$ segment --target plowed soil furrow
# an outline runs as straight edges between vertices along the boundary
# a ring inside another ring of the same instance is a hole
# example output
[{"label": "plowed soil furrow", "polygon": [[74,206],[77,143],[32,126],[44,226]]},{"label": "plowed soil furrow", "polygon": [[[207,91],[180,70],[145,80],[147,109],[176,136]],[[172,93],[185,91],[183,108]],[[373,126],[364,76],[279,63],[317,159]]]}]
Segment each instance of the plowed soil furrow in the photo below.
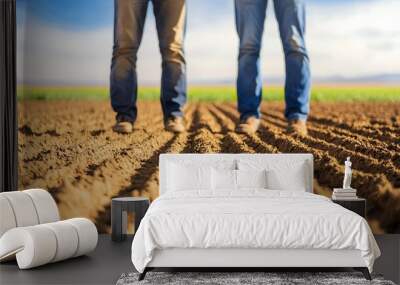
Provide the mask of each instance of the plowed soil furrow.
[{"label": "plowed soil furrow", "polygon": [[211,111],[211,105],[209,104],[202,103],[199,107],[200,116],[199,127],[200,128],[204,128],[208,129],[211,133],[221,133],[223,128],[223,127],[212,112]]},{"label": "plowed soil furrow", "polygon": [[[326,152],[320,151],[313,148],[296,139],[286,135],[279,129],[262,121],[262,127],[259,133],[261,138],[271,144],[276,146],[281,152],[292,153],[312,153],[314,156],[314,163],[315,175],[320,185],[325,186],[330,188],[339,187],[344,175],[342,166],[338,164],[336,159],[326,154]],[[386,216],[384,221],[383,214],[379,218],[380,222],[388,229],[397,228],[400,222],[397,218],[400,214],[400,191],[392,186],[384,175],[373,175],[354,170],[352,184],[358,191],[359,196],[367,198],[371,202],[373,206],[381,210],[385,208],[387,204],[387,200],[391,200],[392,207],[386,211],[391,213],[392,218],[388,221]]]},{"label": "plowed soil furrow", "polygon": [[[51,159],[52,156],[62,153],[64,156],[64,152],[72,151],[69,146],[72,143],[78,146],[88,143],[86,142],[92,139],[98,141],[106,141],[110,140],[111,126],[108,129],[100,128],[91,130],[87,129],[83,129],[77,132],[69,132],[68,134],[55,136],[47,134],[41,135],[34,139],[25,138],[25,140],[29,142],[29,150],[24,154],[23,161],[33,161]],[[154,116],[156,115],[149,113],[135,125],[135,129],[146,129],[146,131],[153,131],[153,129],[147,129],[161,124],[162,120],[161,115]],[[53,154],[52,152],[55,148],[58,150]],[[24,135],[21,131],[20,136],[23,137]],[[44,157],[42,152],[46,152]],[[146,125],[142,123],[146,121]]]},{"label": "plowed soil furrow", "polygon": [[317,123],[324,125],[332,126],[336,128],[347,130],[369,138],[374,138],[380,141],[385,142],[389,144],[400,144],[400,138],[394,134],[380,131],[380,130],[373,129],[373,130],[361,127],[353,126],[343,122],[337,121],[319,116],[313,115],[309,117],[309,121]]},{"label": "plowed soil furrow", "polygon": [[[158,150],[154,155],[141,166],[142,171],[138,170],[136,174],[131,178],[132,183],[127,187],[120,191],[119,196],[131,195],[136,196],[144,196],[149,197],[151,201],[155,199],[158,195],[158,170],[159,155],[162,153],[177,153],[181,152],[187,144],[188,137],[188,133],[184,132],[186,133],[175,134],[173,140],[171,140],[171,143],[164,145],[162,149]],[[186,111],[185,118],[186,124],[191,126],[193,117],[193,114],[195,110],[194,106],[189,106]]]},{"label": "plowed soil furrow", "polygon": [[[389,160],[377,160],[373,158],[362,153],[352,151],[347,149],[340,144],[335,144],[310,136],[308,136],[300,139],[305,144],[313,148],[326,152],[336,159],[337,159],[339,163],[346,160],[347,157],[352,157],[353,163],[353,168],[361,171],[367,173],[376,174],[380,174],[385,175],[394,187],[400,187],[400,170]],[[280,121],[275,119],[271,117],[265,116],[263,120],[277,126],[280,126]]]},{"label": "plowed soil furrow", "polygon": [[[111,128],[106,130],[103,129],[94,131],[83,131],[71,133],[68,135],[62,136],[52,139],[50,136],[46,135],[31,140],[29,148],[30,151],[25,154],[23,158],[24,161],[29,161],[44,160],[51,157],[52,151],[56,154],[53,155],[61,154],[65,156],[64,152],[72,151],[76,151],[76,149],[71,149],[70,145],[73,144],[79,148],[82,144],[86,144],[88,140],[94,140],[97,142],[101,141],[105,146],[110,139],[110,135],[112,134]],[[150,126],[158,125],[161,121],[160,117],[158,120],[154,120]],[[39,156],[45,151],[47,151],[46,156]],[[145,128],[148,126],[144,126],[141,128]],[[41,148],[41,151],[37,150]],[[56,151],[53,150],[56,148]]]},{"label": "plowed soil furrow", "polygon": [[282,131],[286,129],[287,125],[287,123],[280,120],[278,120],[272,117],[267,115],[263,115],[261,118],[265,123],[270,124],[282,130]]},{"label": "plowed soil furrow", "polygon": [[62,218],[68,218],[74,216],[82,216],[96,219],[98,212],[103,210],[105,206],[109,204],[111,198],[119,193],[122,188],[126,187],[131,183],[130,178],[135,171],[141,167],[142,162],[150,157],[159,149],[173,139],[173,135],[165,132],[161,132],[156,135],[153,135],[144,141],[130,144],[130,148],[124,153],[120,153],[111,160],[105,161],[95,169],[91,175],[84,175],[78,180],[69,181],[65,180],[58,190],[57,196],[59,203],[59,208]]},{"label": "plowed soil furrow", "polygon": [[197,108],[195,112],[194,121],[194,126],[193,124],[194,132],[190,136],[189,143],[188,141],[186,152],[199,153],[217,153],[221,151],[220,146],[220,135],[216,135],[215,133],[221,130],[221,126],[217,122],[209,111],[205,104],[200,103]]},{"label": "plowed soil furrow", "polygon": [[310,137],[306,137],[301,139],[302,142],[313,148],[326,152],[336,159],[339,163],[345,161],[347,157],[351,157],[353,162],[352,168],[360,171],[364,173],[375,174],[379,174],[383,175],[387,177],[388,181],[390,181],[394,187],[400,187],[400,171],[395,167],[391,161],[379,161],[369,157],[366,155],[347,150],[341,146]]},{"label": "plowed soil furrow", "polygon": [[362,141],[366,141],[373,145],[377,146],[377,147],[385,149],[391,152],[395,151],[396,152],[400,152],[400,145],[395,143],[389,143],[381,141],[375,138],[371,138],[367,137],[357,134],[345,129],[341,129],[316,123],[311,123],[312,125],[316,125],[321,127],[322,128],[326,128],[332,130],[332,132],[340,135],[347,136],[361,142]]},{"label": "plowed soil furrow", "polygon": [[255,153],[255,150],[246,144],[244,141],[243,135],[239,135],[233,132],[228,132],[223,138],[221,143],[221,147],[223,151],[223,153]]},{"label": "plowed soil furrow", "polygon": [[[276,151],[276,149],[260,140],[256,134],[237,134],[229,130],[222,142],[223,142],[223,146],[224,152],[229,152],[238,153],[242,152],[247,153],[253,153],[257,152],[262,153],[272,153]],[[221,121],[229,121],[229,129],[233,129],[235,125],[235,122],[239,121],[237,116],[225,110],[225,107],[229,109],[229,105],[224,107],[222,105],[218,106],[214,106],[213,110],[216,116],[220,118]]]},{"label": "plowed soil furrow", "polygon": [[[51,111],[47,106],[49,105],[45,102],[30,102],[23,103],[25,112],[20,112],[20,120],[25,123],[21,124],[19,129],[28,136],[39,136],[47,134],[54,137],[64,135],[68,135],[73,133],[90,132],[100,130],[110,129],[115,121],[115,115],[111,110],[110,105],[103,102],[90,102],[90,104],[84,104],[78,101],[69,101],[51,102]],[[139,109],[147,109],[154,114],[161,113],[149,103],[139,103]],[[142,122],[141,118],[146,116],[147,112],[139,113],[139,119],[138,123]],[[151,110],[148,106],[152,106]],[[46,124],[42,123],[46,120]]]},{"label": "plowed soil furrow", "polygon": [[[368,154],[369,157],[379,160],[389,160],[389,164],[393,163],[394,169],[400,168],[400,160],[396,153],[392,152],[386,148],[387,145],[375,140],[373,143],[358,135],[354,135],[351,138],[347,133],[347,136],[335,133],[335,129],[329,126],[321,126],[317,124],[308,123],[308,130],[310,136],[336,145],[341,146],[345,149],[363,154]],[[263,118],[278,127],[282,128],[282,129],[286,127],[286,120],[282,117],[273,112],[267,114],[263,112]]]},{"label": "plowed soil furrow", "polygon": [[347,149],[357,152],[367,154],[372,157],[379,160],[391,160],[394,164],[398,164],[398,167],[400,167],[399,161],[396,161],[394,154],[387,149],[380,146],[374,145],[367,141],[363,140],[355,140],[351,138],[347,137],[343,135],[334,134],[330,127],[323,127],[311,125],[309,127],[309,134],[314,137],[321,139],[334,144],[341,145]]},{"label": "plowed soil furrow", "polygon": [[162,130],[162,124],[156,124],[148,127],[148,129],[137,130],[136,136],[123,136],[119,139],[121,143],[116,146],[107,137],[103,137],[102,143],[99,143],[100,137],[98,140],[88,137],[85,145],[79,144],[76,146],[72,143],[63,142],[71,147],[67,149],[61,149],[57,147],[54,150],[57,156],[41,161],[31,162],[30,169],[33,172],[35,183],[33,184],[28,181],[23,181],[27,184],[29,183],[30,187],[43,187],[49,189],[55,189],[61,184],[65,177],[79,179],[83,175],[90,172],[90,169],[94,168],[106,161],[114,158],[129,151],[132,143],[135,142],[139,143],[147,139],[152,136],[154,132]]},{"label": "plowed soil furrow", "polygon": [[222,131],[220,143],[220,148],[222,153],[242,153],[240,152],[248,153],[252,153],[256,150],[250,146],[246,141],[247,140],[246,136],[237,134],[233,132],[235,125],[236,118],[227,116],[217,107],[214,105],[210,108],[211,112],[222,127]]},{"label": "plowed soil furrow", "polygon": [[269,144],[264,141],[256,134],[247,134],[247,136],[244,141],[246,142],[248,146],[252,147],[255,151],[257,153],[279,153],[279,150],[274,146]]},{"label": "plowed soil furrow", "polygon": [[399,104],[395,102],[362,102],[324,103],[318,103],[312,102],[311,111],[318,113],[325,114],[330,117],[341,119],[350,122],[355,122],[358,124],[373,124],[378,121],[382,124],[391,124],[399,119]]},{"label": "plowed soil furrow", "polygon": [[[132,183],[127,187],[120,191],[119,196],[131,195],[134,196],[144,196],[149,197],[151,201],[158,197],[158,175],[159,171],[158,167],[159,159],[159,155],[163,153],[177,153],[181,152],[187,144],[188,137],[188,133],[184,132],[186,133],[175,134],[172,140],[157,151],[156,151],[152,157],[144,162],[141,167],[142,171],[138,170],[131,178]],[[186,123],[190,126],[192,123],[193,113],[195,110],[194,106],[189,106],[186,111],[185,118]]]},{"label": "plowed soil furrow", "polygon": [[[247,135],[242,135],[243,142],[249,147],[251,147],[255,152],[260,153],[277,153],[279,152],[277,148],[275,146],[267,144],[267,143],[261,140],[257,134],[245,134]],[[220,119],[223,120],[229,118],[233,125],[234,127],[234,121],[238,121],[238,117],[233,114],[232,113],[232,106],[228,105],[224,106],[215,107],[216,110],[222,118]]]},{"label": "plowed soil furrow", "polygon": [[[19,182],[22,187],[34,187],[55,188],[60,182],[51,178],[55,176],[63,177],[55,172],[67,174],[70,176],[78,177],[87,170],[87,166],[93,166],[99,164],[107,157],[111,158],[117,152],[123,150],[131,139],[127,137],[121,137],[125,141],[121,144],[115,145],[112,140],[113,134],[110,126],[116,121],[109,116],[109,128],[98,131],[89,131],[82,122],[84,130],[74,129],[67,135],[58,135],[52,139],[47,134],[32,138],[28,135],[24,137],[21,133],[19,137],[29,143],[29,147],[25,147],[25,151],[23,157],[19,157],[26,163],[20,165],[21,172],[25,173]],[[142,135],[134,137],[138,139],[144,139],[147,132],[151,133],[160,128],[161,117],[154,118],[155,112],[149,112],[137,125]],[[67,104],[72,104],[71,108],[75,106],[74,102]],[[57,116],[55,121],[59,121]],[[73,121],[69,124],[77,123]],[[58,127],[62,129],[62,125]]]},{"label": "plowed soil furrow", "polygon": [[210,105],[209,108],[209,109],[211,113],[214,117],[218,123],[221,127],[221,131],[224,133],[231,131],[233,131],[235,127],[235,122],[228,117],[224,114],[214,105]]},{"label": "plowed soil furrow", "polygon": [[167,133],[163,129],[161,108],[158,102],[139,102],[139,115],[134,134],[120,135],[112,132],[111,128],[115,121],[115,115],[112,111],[109,102],[47,102],[24,102],[19,104],[19,188],[40,187],[48,189],[56,199],[63,218],[85,216],[95,221],[100,232],[110,232],[110,198],[117,196],[147,196],[152,202],[158,195],[158,158],[160,153],[276,153],[280,152],[310,153],[314,154],[314,167],[315,171],[314,192],[329,197],[333,188],[341,185],[343,177],[343,160],[349,155],[353,159],[353,177],[352,186],[358,189],[358,195],[368,199],[368,217],[370,225],[376,233],[389,232],[400,232],[400,140],[400,106],[393,103],[355,104],[311,103],[311,118],[308,123],[310,135],[306,138],[292,137],[285,134],[284,104],[280,102],[263,102],[261,108],[263,112],[261,130],[255,134],[237,134],[234,130],[239,117],[234,103],[201,103],[189,104],[185,114],[189,132],[178,134]]},{"label": "plowed soil furrow", "polygon": [[[364,141],[388,150],[400,150],[400,139],[397,144],[378,139],[372,136],[365,135],[365,133],[359,134],[356,132],[352,131],[352,128],[347,121],[347,126],[347,127],[342,128],[335,126],[346,122],[343,118],[342,113],[332,118],[328,118],[330,117],[325,115],[332,113],[332,110],[320,110],[321,106],[325,106],[324,104],[320,104],[311,110],[312,111],[308,121],[309,125],[319,126],[325,129],[328,129],[333,132],[347,137],[353,138],[358,141]],[[266,114],[281,120],[285,121],[283,114],[283,109],[277,108],[262,108],[263,112]],[[352,124],[358,124],[352,120],[351,120]],[[396,137],[396,134],[392,135],[389,137]],[[329,122],[326,124],[323,122],[325,121]],[[360,118],[361,122],[363,120]],[[363,128],[358,126],[358,128]],[[371,128],[373,126],[368,126]]]},{"label": "plowed soil furrow", "polygon": [[193,142],[196,135],[196,130],[198,129],[200,122],[200,114],[198,110],[198,104],[193,104],[194,108],[193,114],[190,117],[191,122],[187,124],[188,126],[188,136],[186,144],[183,150],[182,149],[182,153],[190,153],[194,152],[194,149]]},{"label": "plowed soil furrow", "polygon": [[383,133],[389,133],[393,135],[394,136],[400,136],[400,128],[395,126],[391,126],[375,124],[373,124],[365,127],[370,130],[378,130]]}]

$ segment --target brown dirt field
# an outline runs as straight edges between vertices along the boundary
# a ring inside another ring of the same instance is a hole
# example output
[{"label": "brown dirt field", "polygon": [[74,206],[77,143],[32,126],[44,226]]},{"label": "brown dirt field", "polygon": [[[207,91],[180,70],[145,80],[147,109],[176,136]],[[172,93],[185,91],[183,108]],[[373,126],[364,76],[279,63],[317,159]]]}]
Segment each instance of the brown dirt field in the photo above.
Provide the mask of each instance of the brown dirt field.
[{"label": "brown dirt field", "polygon": [[233,130],[238,117],[234,103],[200,103],[188,105],[185,115],[189,129],[187,133],[176,135],[163,131],[161,110],[158,102],[143,102],[139,104],[139,117],[132,135],[121,135],[112,132],[111,127],[114,122],[114,115],[108,102],[85,101],[79,102],[21,102],[19,106],[19,189],[38,187],[48,189],[58,203],[62,218],[81,216],[94,220],[100,232],[108,232],[110,223],[110,198],[117,196],[146,196],[153,200],[158,196],[158,157],[160,153],[172,152],[179,153],[242,153],[291,153],[313,153],[315,161],[315,192],[330,197],[332,187],[339,187],[343,178],[343,162],[347,156],[351,156],[353,163],[353,187],[357,188],[359,196],[367,198],[369,222],[375,233],[390,232],[400,232],[400,103],[312,103],[309,121],[309,136],[305,138],[287,136],[284,132],[286,122],[283,116],[283,104],[264,102],[262,106],[263,117],[261,130],[255,135],[236,134]]}]

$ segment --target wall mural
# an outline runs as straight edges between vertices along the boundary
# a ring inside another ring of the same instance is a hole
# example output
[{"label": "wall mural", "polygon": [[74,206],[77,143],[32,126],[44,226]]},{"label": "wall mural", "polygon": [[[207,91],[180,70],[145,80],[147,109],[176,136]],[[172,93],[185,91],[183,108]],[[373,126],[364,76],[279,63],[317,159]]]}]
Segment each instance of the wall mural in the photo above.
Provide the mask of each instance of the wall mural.
[{"label": "wall mural", "polygon": [[[285,71],[283,54],[275,19],[270,8],[267,15],[260,66],[265,74],[262,101],[260,107],[261,121],[258,133],[241,133],[234,130],[240,119],[237,109],[235,81],[237,74],[238,37],[235,29],[233,0],[217,4],[212,1],[187,1],[187,20],[185,49],[187,68],[188,102],[183,109],[186,132],[174,133],[164,130],[163,109],[159,101],[161,72],[155,18],[152,9],[147,9],[147,17],[137,65],[139,90],[136,121],[132,133],[124,134],[113,131],[117,118],[110,101],[109,80],[113,41],[113,2],[107,0],[85,1],[58,0],[54,1],[37,0],[32,2],[20,0],[18,6],[19,146],[19,188],[45,188],[56,198],[63,219],[79,216],[88,217],[96,223],[100,232],[110,232],[110,199],[116,196],[145,196],[153,200],[158,197],[158,155],[164,153],[312,153],[314,157],[314,192],[330,197],[334,187],[342,187],[345,161],[350,156],[352,163],[352,186],[358,190],[357,195],[368,200],[368,222],[375,233],[400,233],[400,87],[394,83],[399,82],[400,66],[393,64],[394,52],[400,48],[390,35],[394,27],[382,25],[377,28],[373,24],[381,18],[394,17],[394,9],[385,8],[385,4],[377,2],[354,2],[352,8],[360,20],[357,24],[326,37],[326,33],[334,26],[343,27],[343,17],[332,16],[332,10],[346,17],[346,3],[341,1],[310,1],[308,9],[307,38],[313,81],[307,136],[287,134],[283,85]],[[370,26],[380,30],[381,53],[376,53],[376,37],[367,32]],[[369,11],[382,11],[381,15],[368,15]],[[371,9],[371,5],[382,6],[380,10]],[[361,28],[365,33],[357,33]]]}]

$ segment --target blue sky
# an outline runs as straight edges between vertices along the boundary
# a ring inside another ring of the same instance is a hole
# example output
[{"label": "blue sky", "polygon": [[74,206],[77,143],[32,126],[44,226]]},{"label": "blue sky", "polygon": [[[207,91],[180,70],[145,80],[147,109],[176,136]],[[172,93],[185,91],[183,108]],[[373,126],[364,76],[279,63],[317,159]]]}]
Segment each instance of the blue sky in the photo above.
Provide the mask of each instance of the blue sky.
[{"label": "blue sky", "polygon": [[95,29],[110,25],[112,24],[113,10],[113,1],[109,0],[17,0],[17,6],[19,9],[24,8],[25,5],[29,5],[29,13],[33,16],[50,25],[56,25],[68,29],[82,30],[83,29]]},{"label": "blue sky", "polygon": [[[114,1],[110,0],[23,0],[17,0],[17,4],[20,9],[30,1],[29,7],[30,13],[42,21],[52,25],[57,25],[69,29],[81,30],[84,29],[95,29],[111,25],[113,20],[113,5]],[[189,4],[190,8],[204,11],[206,17],[206,11],[213,11],[214,14],[223,17],[229,15],[231,6],[228,0],[203,0],[199,1],[193,0],[189,0]],[[327,6],[340,4],[344,6],[358,2],[371,2],[371,0],[313,0],[307,2],[312,5],[322,5]]]},{"label": "blue sky", "polygon": [[[113,0],[17,0],[18,15],[19,77],[26,81],[42,84],[67,83],[65,84],[82,83],[107,84],[112,42]],[[400,57],[395,55],[400,49],[400,25],[394,25],[397,21],[396,11],[400,10],[400,0],[313,0],[307,2],[308,10],[307,43],[309,47],[314,77],[357,77],[378,74],[400,74]],[[236,73],[237,39],[234,28],[233,0],[188,0],[188,29],[186,47],[189,79],[195,82],[210,81],[233,81]],[[159,81],[160,71],[160,61],[154,24],[154,18],[150,10],[145,28],[145,34],[140,52],[138,65],[139,77],[144,83],[155,84]],[[283,78],[284,71],[281,48],[272,9],[269,9],[263,45],[262,65],[265,78]]]}]

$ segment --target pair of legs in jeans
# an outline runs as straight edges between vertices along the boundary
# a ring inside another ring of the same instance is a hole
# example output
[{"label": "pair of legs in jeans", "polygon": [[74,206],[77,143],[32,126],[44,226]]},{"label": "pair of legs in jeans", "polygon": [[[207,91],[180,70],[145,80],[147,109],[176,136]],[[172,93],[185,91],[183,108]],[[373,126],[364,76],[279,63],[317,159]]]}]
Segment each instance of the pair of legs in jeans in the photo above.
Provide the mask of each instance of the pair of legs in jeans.
[{"label": "pair of legs in jeans", "polygon": [[[283,48],[285,59],[286,72],[285,95],[286,109],[284,114],[289,121],[298,120],[306,121],[309,110],[310,76],[309,60],[305,44],[304,36],[305,30],[305,0],[274,0],[273,2]],[[235,0],[236,27],[240,39],[239,62],[239,71],[237,81],[238,107],[242,122],[250,117],[260,118],[260,105],[262,97],[262,79],[260,71],[260,53],[268,0]]]},{"label": "pair of legs in jeans", "polygon": [[[153,3],[162,61],[161,102],[164,118],[177,117],[182,117],[182,108],[186,101],[186,82],[185,61],[183,48],[186,20],[186,11],[185,0],[115,0],[114,46],[111,73],[111,100],[113,108],[117,113],[117,119],[134,122],[137,115],[136,101],[137,97],[137,83],[136,66],[137,54],[142,37],[147,8],[150,1]],[[286,70],[285,98],[286,104],[285,116],[289,121],[298,120],[306,121],[309,108],[310,78],[309,61],[304,39],[305,27],[305,0],[274,0],[274,6],[285,56]],[[236,25],[240,40],[239,63],[239,71],[237,81],[238,107],[240,114],[241,121],[251,118],[259,119],[260,115],[259,109],[262,96],[262,78],[260,72],[260,53],[268,0],[235,0]]]},{"label": "pair of legs in jeans", "polygon": [[114,41],[110,81],[111,104],[117,115],[117,120],[134,123],[137,116],[137,109],[136,105],[138,88],[136,68],[137,56],[142,37],[148,5],[150,1],[153,5],[160,50],[162,58],[161,101],[162,108],[165,120],[172,117],[182,117],[182,108],[186,101],[186,79],[185,60],[183,46],[186,22],[186,9],[185,0],[119,0],[115,0]]}]

